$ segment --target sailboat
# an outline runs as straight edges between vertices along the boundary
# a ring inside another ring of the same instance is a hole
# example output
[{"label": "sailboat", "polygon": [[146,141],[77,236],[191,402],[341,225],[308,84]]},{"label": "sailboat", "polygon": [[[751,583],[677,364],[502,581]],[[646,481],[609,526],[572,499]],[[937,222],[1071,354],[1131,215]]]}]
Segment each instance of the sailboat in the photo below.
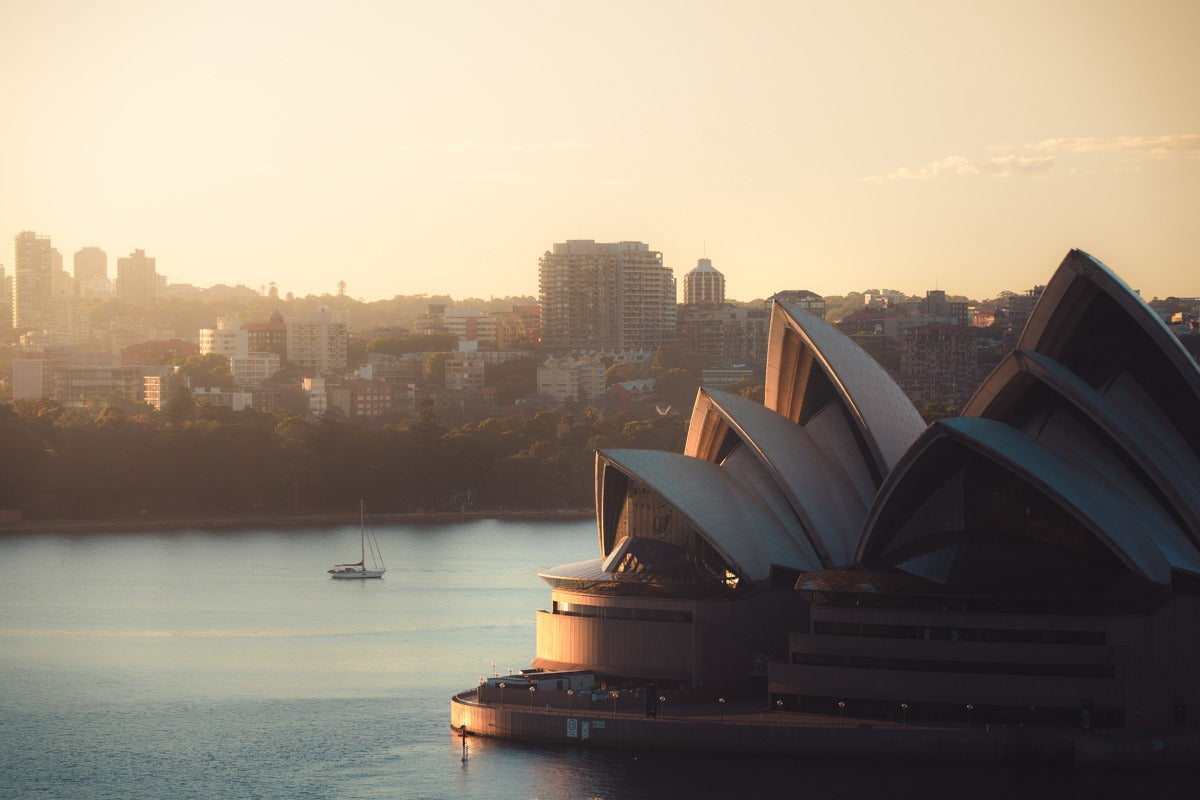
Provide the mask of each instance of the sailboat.
[{"label": "sailboat", "polygon": [[372,562],[372,567],[368,568],[365,563],[366,547],[368,536],[365,526],[365,514],[363,504],[360,500],[360,561],[355,563],[337,564],[327,572],[335,579],[356,579],[381,578],[386,570],[383,560],[381,551],[373,534],[369,536],[371,544]]}]

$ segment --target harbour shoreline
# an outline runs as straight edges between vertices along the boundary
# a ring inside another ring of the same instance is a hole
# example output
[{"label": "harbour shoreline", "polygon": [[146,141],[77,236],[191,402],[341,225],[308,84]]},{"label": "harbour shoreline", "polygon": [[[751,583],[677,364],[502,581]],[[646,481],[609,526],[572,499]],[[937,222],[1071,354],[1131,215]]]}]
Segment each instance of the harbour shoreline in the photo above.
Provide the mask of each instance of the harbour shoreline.
[{"label": "harbour shoreline", "polygon": [[[209,517],[172,517],[142,516],[120,518],[76,520],[69,519],[47,520],[25,520],[0,522],[0,536],[44,534],[74,535],[176,531],[236,531],[266,528],[333,528],[357,523],[353,514],[322,514]],[[487,519],[525,521],[572,521],[593,518],[594,509],[533,510],[511,509],[491,509],[459,512],[412,512],[368,515],[371,524],[429,524]]]}]

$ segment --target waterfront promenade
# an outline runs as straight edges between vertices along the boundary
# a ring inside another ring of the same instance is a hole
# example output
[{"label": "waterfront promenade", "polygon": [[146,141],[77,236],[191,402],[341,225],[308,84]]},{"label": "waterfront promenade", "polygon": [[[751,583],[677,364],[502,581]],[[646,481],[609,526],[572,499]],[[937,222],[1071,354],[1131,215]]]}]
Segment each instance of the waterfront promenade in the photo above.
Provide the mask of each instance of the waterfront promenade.
[{"label": "waterfront promenade", "polygon": [[646,714],[643,700],[635,701],[631,692],[609,700],[583,701],[564,692],[528,692],[522,687],[510,687],[502,700],[494,689],[485,689],[482,703],[478,689],[461,692],[451,700],[451,726],[455,732],[504,739],[576,746],[803,757],[874,758],[988,761],[1026,761],[1084,767],[1135,768],[1174,764],[1195,764],[1200,758],[1200,734],[1169,731],[1094,731],[964,722],[960,724],[918,722],[905,719],[873,720],[766,709],[744,702],[668,702],[652,717]]}]

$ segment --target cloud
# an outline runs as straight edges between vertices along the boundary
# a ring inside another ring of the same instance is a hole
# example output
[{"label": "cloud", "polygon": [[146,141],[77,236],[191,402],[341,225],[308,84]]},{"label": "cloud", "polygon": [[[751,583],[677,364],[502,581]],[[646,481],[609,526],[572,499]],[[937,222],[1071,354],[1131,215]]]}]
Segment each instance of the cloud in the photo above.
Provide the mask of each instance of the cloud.
[{"label": "cloud", "polygon": [[1019,149],[1028,151],[1053,153],[1058,152],[1077,154],[1108,153],[1160,159],[1175,156],[1200,157],[1200,134],[1173,134],[1156,136],[1125,136],[1109,138],[1084,137],[1068,138],[1052,138],[1025,144]]},{"label": "cloud", "polygon": [[[865,180],[875,183],[899,180],[913,180],[926,181],[945,176],[977,176],[1001,178],[1045,176],[1054,170],[1058,156],[1108,155],[1126,158],[1127,165],[1117,168],[1122,173],[1141,171],[1128,166],[1128,162],[1140,159],[1200,158],[1200,134],[1171,134],[1155,136],[1124,136],[1107,138],[1089,137],[1069,137],[1049,138],[1020,145],[1002,145],[991,148],[1000,155],[979,159],[958,155],[951,155],[915,168],[901,167],[886,175],[871,176]],[[1080,170],[1073,167],[1067,170],[1071,174],[1080,174]]]},{"label": "cloud", "polygon": [[982,176],[1002,178],[1045,175],[1052,169],[1055,159],[1053,155],[1022,156],[1018,155],[1005,155],[979,160],[960,155],[952,155],[916,168],[901,167],[886,176],[872,176],[868,181],[880,183],[886,180],[928,180],[945,175],[962,176]]}]

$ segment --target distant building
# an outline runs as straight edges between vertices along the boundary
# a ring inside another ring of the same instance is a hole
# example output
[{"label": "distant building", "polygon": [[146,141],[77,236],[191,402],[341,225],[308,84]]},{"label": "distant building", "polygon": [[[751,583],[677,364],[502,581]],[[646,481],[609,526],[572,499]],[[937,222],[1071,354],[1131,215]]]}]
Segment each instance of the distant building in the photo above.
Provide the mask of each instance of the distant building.
[{"label": "distant building", "polygon": [[415,335],[426,335],[445,332],[445,313],[447,308],[445,304],[429,304],[425,312],[418,315],[414,321],[412,329]]},{"label": "distant building", "polygon": [[725,301],[725,276],[713,267],[710,259],[700,258],[697,266],[687,273],[684,278],[684,305],[704,304],[711,305],[722,305]]},{"label": "distant building", "polygon": [[156,271],[156,259],[147,256],[142,249],[134,250],[128,257],[118,258],[115,288],[116,296],[123,303],[130,305],[146,305],[157,299],[159,292],[159,277]]},{"label": "distant building", "polygon": [[144,402],[159,411],[163,410],[171,400],[176,391],[186,386],[186,378],[176,369],[168,367],[163,367],[157,370],[145,372],[143,378],[143,398]]},{"label": "distant building", "polygon": [[349,392],[349,402],[346,410],[349,417],[364,419],[376,418],[395,411],[394,393],[392,385],[382,380],[349,379],[340,385]]},{"label": "distant building", "polygon": [[969,325],[968,307],[966,302],[952,301],[947,300],[945,292],[940,290],[928,290],[925,299],[920,303],[920,314],[924,316],[944,320],[956,325]]},{"label": "distant building", "polygon": [[511,312],[503,312],[492,315],[495,332],[495,347],[501,351],[521,346],[536,347],[540,341],[540,306],[536,305],[513,306]]},{"label": "distant building", "polygon": [[281,360],[287,360],[287,325],[279,311],[275,311],[271,315],[268,322],[262,323],[247,323],[243,327],[247,334],[247,345],[249,352],[267,352],[277,354]]},{"label": "distant building", "polygon": [[237,357],[246,357],[249,353],[249,332],[242,328],[240,318],[235,315],[218,318],[216,328],[210,329],[199,329],[199,350],[201,355],[218,354],[230,359]]},{"label": "distant building", "polygon": [[684,350],[706,356],[714,367],[736,364],[754,364],[761,367],[766,361],[770,312],[764,309],[727,305],[685,304],[679,306],[677,321],[677,342]]},{"label": "distant building", "polygon": [[243,356],[237,356],[230,358],[230,368],[235,384],[240,387],[255,387],[267,381],[279,371],[281,362],[280,356],[273,352],[251,352]]},{"label": "distant building", "polygon": [[347,362],[347,340],[348,314],[344,311],[335,311],[323,305],[306,319],[287,319],[287,359],[301,368],[321,372],[345,369]]},{"label": "distant building", "polygon": [[964,325],[932,323],[906,328],[901,335],[899,384],[913,402],[944,401],[958,407],[967,400],[978,385],[976,335],[974,328]]},{"label": "distant building", "polygon": [[251,388],[253,408],[265,412],[287,411],[302,416],[308,413],[308,397],[302,388],[298,385],[292,384],[284,385],[267,383]]},{"label": "distant building", "polygon": [[131,346],[151,341],[170,340],[176,338],[173,330],[161,329],[145,323],[120,320],[110,323],[103,335],[107,345],[107,351],[117,358],[124,349]]},{"label": "distant building", "polygon": [[597,358],[560,357],[547,359],[537,370],[537,394],[548,396],[558,402],[573,400],[585,402],[598,397],[605,391],[605,365]]},{"label": "distant building", "polygon": [[240,411],[253,407],[253,396],[249,391],[224,389],[219,387],[192,387],[193,398],[197,404],[230,408],[234,411]]},{"label": "distant building", "polygon": [[598,243],[592,240],[572,240],[554,245],[539,260],[539,280],[542,347],[559,351],[593,349],[612,350],[635,349],[654,349],[673,340],[675,332],[676,290],[671,270],[663,265],[661,253],[640,242]]},{"label": "distant building", "polygon": [[443,317],[443,329],[447,332],[452,334],[460,341],[468,341],[485,342],[490,345],[494,345],[496,340],[496,326],[495,319],[492,315],[482,314],[475,309],[459,308],[446,308]]},{"label": "distant building", "polygon": [[98,247],[91,246],[82,248],[74,254],[74,276],[79,297],[89,298],[94,297],[106,297],[112,294],[112,288],[107,271],[107,254]]},{"label": "distant building", "polygon": [[485,376],[485,361],[478,353],[468,353],[458,352],[453,354],[445,361],[445,388],[475,395],[483,394]]},{"label": "distant building", "polygon": [[825,319],[826,305],[824,298],[817,293],[807,290],[786,290],[775,293],[764,302],[765,309],[770,310],[774,301],[778,301],[807,312],[823,320]]},{"label": "distant building", "polygon": [[425,355],[420,353],[400,355],[373,352],[368,354],[366,363],[360,366],[358,371],[359,377],[369,380],[383,380],[395,385],[413,383],[422,380]]},{"label": "distant building", "polygon": [[45,329],[49,344],[53,346],[65,347],[77,344],[88,339],[90,334],[86,316],[80,307],[76,282],[67,272],[61,269],[55,269],[51,275],[51,287],[48,324]]},{"label": "distant building", "polygon": [[12,303],[12,277],[8,275],[4,266],[0,264],[0,330],[6,330],[11,328],[13,320]]},{"label": "distant building", "polygon": [[45,330],[50,326],[52,289],[51,284],[55,261],[50,237],[40,236],[31,231],[23,231],[14,237],[13,264],[13,306],[12,327],[18,331]]}]

